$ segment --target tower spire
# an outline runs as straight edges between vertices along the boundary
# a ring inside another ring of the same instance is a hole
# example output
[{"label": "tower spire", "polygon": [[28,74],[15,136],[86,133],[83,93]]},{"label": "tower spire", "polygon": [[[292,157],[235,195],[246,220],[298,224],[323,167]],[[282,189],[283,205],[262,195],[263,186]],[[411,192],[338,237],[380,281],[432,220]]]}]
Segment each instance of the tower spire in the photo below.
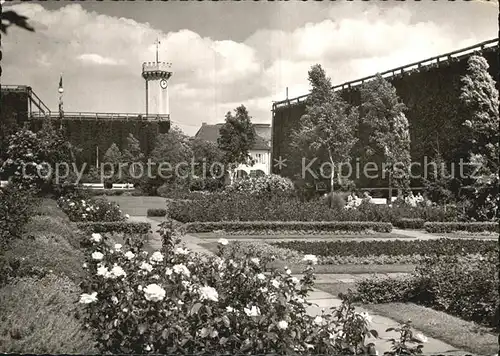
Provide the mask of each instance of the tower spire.
[{"label": "tower spire", "polygon": [[156,44],[156,63],[159,63],[159,54],[158,56],[159,51],[159,47],[160,41],[158,36],[155,42]]}]

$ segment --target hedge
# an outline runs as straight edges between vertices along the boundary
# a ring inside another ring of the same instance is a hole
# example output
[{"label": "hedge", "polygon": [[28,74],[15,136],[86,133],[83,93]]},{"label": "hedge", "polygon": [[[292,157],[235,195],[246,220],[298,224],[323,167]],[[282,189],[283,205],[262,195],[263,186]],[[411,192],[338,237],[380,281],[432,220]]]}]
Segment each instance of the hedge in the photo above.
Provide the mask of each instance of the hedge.
[{"label": "hedge", "polygon": [[166,216],[167,212],[167,210],[165,209],[148,209],[147,212],[147,216],[156,217],[162,217]]},{"label": "hedge", "polygon": [[395,221],[394,223],[395,227],[402,229],[422,229],[424,228],[425,220],[418,218],[413,219],[407,218],[402,218],[400,219]]},{"label": "hedge", "polygon": [[80,222],[76,224],[80,229],[86,232],[93,233],[120,232],[124,233],[139,234],[148,234],[151,230],[151,224],[144,222]]},{"label": "hedge", "polygon": [[186,224],[186,231],[194,233],[197,232],[210,232],[218,230],[233,231],[258,230],[256,231],[274,230],[331,231],[338,231],[361,232],[367,230],[372,230],[377,232],[388,233],[392,231],[392,223],[376,222],[344,221],[320,222],[304,222],[262,221],[232,221],[230,222],[194,222]]},{"label": "hedge", "polygon": [[499,232],[499,224],[494,222],[426,222],[424,225],[425,230],[430,233],[450,233],[458,231],[464,231],[473,233],[486,232]]}]

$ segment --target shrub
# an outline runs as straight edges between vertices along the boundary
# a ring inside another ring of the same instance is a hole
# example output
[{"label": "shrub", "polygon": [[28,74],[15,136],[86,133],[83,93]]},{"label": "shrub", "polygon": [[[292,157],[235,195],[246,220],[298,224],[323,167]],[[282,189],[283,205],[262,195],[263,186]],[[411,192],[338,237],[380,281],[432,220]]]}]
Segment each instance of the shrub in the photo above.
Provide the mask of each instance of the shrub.
[{"label": "shrub", "polygon": [[450,233],[460,231],[464,231],[473,233],[490,232],[499,232],[499,227],[498,223],[494,222],[426,222],[424,225],[425,230],[430,233]]},{"label": "shrub", "polygon": [[238,221],[234,222],[197,222],[185,224],[187,232],[210,232],[219,230],[223,230],[227,232],[234,231],[243,231],[248,230],[265,232],[267,230],[271,230],[275,231],[286,230],[318,232],[345,231],[352,232],[360,232],[370,230],[387,233],[392,230],[392,225],[389,223],[374,222],[354,221],[344,221],[340,222],[336,221],[324,222],[305,222],[259,221],[251,222],[245,221]]},{"label": "shrub", "polygon": [[90,233],[104,233],[111,232],[131,234],[148,234],[151,230],[151,224],[144,222],[79,222],[77,224],[78,228],[85,232]]},{"label": "shrub", "polygon": [[[340,307],[315,318],[306,311],[310,303],[304,300],[312,289],[314,276],[313,271],[314,256],[310,256],[301,281],[287,274],[272,270],[271,275],[264,275],[262,261],[252,255],[237,261],[219,256],[207,256],[203,258],[173,244],[161,253],[131,255],[120,250],[111,252],[102,242],[95,242],[88,252],[89,280],[82,285],[85,293],[79,301],[86,304],[85,320],[93,330],[101,353],[134,353],[231,354],[235,353],[284,354],[307,354],[313,351],[319,354],[349,354],[374,352],[373,344],[369,345],[369,337],[378,334],[368,328],[368,315],[356,313],[348,301]],[[221,250],[225,248],[221,240]]]},{"label": "shrub", "polygon": [[83,330],[83,325],[73,316],[80,307],[74,303],[80,293],[79,288],[66,277],[49,274],[41,279],[35,278],[24,278],[13,284],[0,289],[0,348],[2,352],[22,354],[95,354],[94,344],[91,333]]},{"label": "shrub", "polygon": [[338,193],[331,193],[327,195],[327,206],[332,208],[335,210],[339,210],[343,209],[346,205],[346,201],[344,195],[346,194]]},{"label": "shrub", "polygon": [[83,221],[102,222],[123,221],[125,218],[117,203],[101,198],[81,199],[73,197],[62,197],[58,199],[58,204],[67,215],[71,221]]},{"label": "shrub", "polygon": [[148,209],[147,212],[147,216],[156,217],[162,217],[166,216],[167,212],[167,210],[165,209]]},{"label": "shrub", "polygon": [[495,250],[497,242],[490,240],[460,239],[444,239],[424,240],[400,240],[378,241],[374,240],[366,241],[300,241],[302,240],[273,242],[272,245],[283,248],[298,251],[304,254],[313,254],[319,256],[354,256],[358,257],[375,256],[380,256],[384,255],[389,256],[436,255],[459,255],[463,256],[471,254],[476,254],[483,255]]},{"label": "shrub", "polygon": [[386,205],[378,205],[365,202],[355,209],[345,209],[337,210],[325,208],[325,203],[317,200],[303,201],[297,198],[281,196],[274,194],[260,195],[245,193],[213,193],[187,201],[173,201],[170,205],[170,213],[174,219],[183,222],[208,221],[321,221],[361,221],[384,222],[394,222],[402,218],[421,218],[427,221],[452,221],[457,219],[455,210],[436,207],[420,207],[400,206],[390,207]]},{"label": "shrub", "polygon": [[408,218],[402,218],[400,219],[395,221],[394,225],[399,228],[402,229],[423,229],[425,221],[423,219],[417,218],[412,219]]},{"label": "shrub", "polygon": [[422,262],[409,279],[399,280],[390,280],[370,279],[357,283],[357,292],[353,294],[353,300],[361,301],[365,303],[411,302],[449,313],[464,319],[476,322],[483,325],[498,328],[498,322],[500,299],[498,289],[498,271],[499,267],[498,258],[498,250],[484,255],[471,257],[441,256],[429,258]]},{"label": "shrub", "polygon": [[39,201],[34,197],[32,192],[30,191],[17,188],[14,184],[9,184],[5,187],[0,189],[0,250],[4,249],[11,241],[20,238],[24,230],[24,227],[34,213]]},{"label": "shrub", "polygon": [[290,179],[273,174],[255,178],[247,178],[234,180],[231,185],[226,186],[226,192],[246,192],[252,194],[260,194],[264,193],[269,194],[289,195],[294,193],[294,184]]}]

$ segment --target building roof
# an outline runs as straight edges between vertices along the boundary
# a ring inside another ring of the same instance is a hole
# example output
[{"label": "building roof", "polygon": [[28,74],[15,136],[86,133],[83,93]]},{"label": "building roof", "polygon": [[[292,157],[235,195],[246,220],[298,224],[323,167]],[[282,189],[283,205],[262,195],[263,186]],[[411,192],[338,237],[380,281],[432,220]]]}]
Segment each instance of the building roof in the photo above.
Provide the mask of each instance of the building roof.
[{"label": "building roof", "polygon": [[[254,124],[256,135],[255,141],[251,149],[258,150],[270,150],[271,130],[271,126],[267,124]],[[211,125],[204,123],[202,125],[194,137],[204,140],[217,143],[217,141],[220,135],[220,129],[223,125],[222,123]]]}]

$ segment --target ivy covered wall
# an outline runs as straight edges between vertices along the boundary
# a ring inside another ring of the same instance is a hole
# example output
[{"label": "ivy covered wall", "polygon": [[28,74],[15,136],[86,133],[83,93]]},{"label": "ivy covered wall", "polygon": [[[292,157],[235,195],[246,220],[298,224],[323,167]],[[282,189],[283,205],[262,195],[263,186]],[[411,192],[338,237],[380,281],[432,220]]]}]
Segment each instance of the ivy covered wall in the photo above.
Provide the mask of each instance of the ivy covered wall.
[{"label": "ivy covered wall", "polygon": [[[466,73],[467,61],[471,54],[459,59],[453,58],[448,61],[430,65],[414,71],[396,75],[388,79],[395,87],[400,98],[406,105],[408,109],[405,113],[410,123],[411,147],[411,154],[413,162],[423,162],[425,155],[430,160],[434,157],[435,149],[439,150],[447,162],[459,162],[461,157],[465,157],[468,149],[464,139],[465,131],[462,124],[468,118],[468,114],[459,99],[461,87],[460,79]],[[274,164],[272,168],[274,173],[293,178],[295,174],[300,174],[302,165],[300,154],[291,150],[290,143],[290,136],[292,131],[299,126],[301,116],[305,113],[305,101],[280,107],[273,112],[273,125],[272,129],[273,143],[272,151],[274,160],[282,157],[287,159],[287,166],[279,170]],[[489,71],[498,83],[498,47],[484,49],[481,54],[486,58],[490,66]],[[359,87],[342,90],[341,95],[352,105],[360,105]],[[386,187],[386,181],[379,179],[358,179],[356,183],[360,187]],[[353,158],[360,158],[362,167],[364,158],[354,152]],[[363,132],[357,134],[362,138]]]},{"label": "ivy covered wall", "polygon": [[[170,123],[165,121],[161,122],[134,120],[106,120],[102,119],[92,120],[65,119],[63,122],[63,127],[66,136],[72,144],[82,149],[82,151],[78,156],[79,164],[85,162],[89,165],[95,165],[98,151],[99,155],[99,162],[101,162],[107,149],[115,142],[121,150],[126,147],[126,139],[130,132],[139,140],[143,152],[148,154],[152,151],[157,135],[161,133],[167,133],[170,128]],[[31,128],[35,131],[39,130],[42,126],[42,120],[31,120]]]}]

